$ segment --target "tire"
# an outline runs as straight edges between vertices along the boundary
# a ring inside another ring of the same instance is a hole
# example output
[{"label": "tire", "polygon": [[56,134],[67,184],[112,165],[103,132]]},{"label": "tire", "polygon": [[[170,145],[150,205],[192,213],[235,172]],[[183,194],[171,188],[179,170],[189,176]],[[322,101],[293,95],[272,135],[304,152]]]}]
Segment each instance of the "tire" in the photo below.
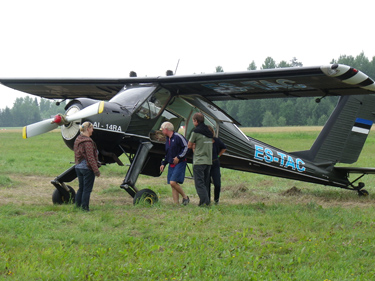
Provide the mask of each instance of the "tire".
[{"label": "tire", "polygon": [[363,197],[365,197],[369,195],[369,192],[367,190],[363,189],[359,190],[358,191],[358,196]]},{"label": "tire", "polygon": [[53,204],[58,204],[58,205],[71,203],[71,204],[75,203],[75,196],[76,194],[74,189],[70,186],[68,186],[69,190],[69,192],[63,192],[66,194],[61,194],[59,190],[57,189],[55,189],[52,195],[52,200]]},{"label": "tire", "polygon": [[141,203],[146,204],[152,205],[158,202],[158,198],[156,194],[156,193],[149,189],[142,189],[136,193],[133,200],[133,204],[136,205]]}]

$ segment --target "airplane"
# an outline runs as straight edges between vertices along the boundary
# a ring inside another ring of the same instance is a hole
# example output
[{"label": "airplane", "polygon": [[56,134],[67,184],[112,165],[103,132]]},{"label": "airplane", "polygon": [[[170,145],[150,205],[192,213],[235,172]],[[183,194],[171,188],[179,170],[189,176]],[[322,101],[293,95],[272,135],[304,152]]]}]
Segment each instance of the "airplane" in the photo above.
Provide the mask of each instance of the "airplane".
[{"label": "airplane", "polygon": [[[129,77],[120,79],[68,78],[61,79],[47,78],[30,79],[18,78],[0,78],[0,83],[5,86],[40,97],[58,100],[70,100],[65,108],[66,112],[49,119],[23,127],[23,137],[27,138],[48,132],[60,126],[63,140],[69,148],[73,149],[74,140],[79,135],[79,124],[89,120],[94,126],[92,138],[97,144],[100,161],[104,164],[116,163],[123,166],[118,157],[124,153],[128,158],[130,165],[120,186],[133,198],[134,205],[141,201],[152,204],[158,201],[158,195],[150,189],[139,189],[136,185],[139,174],[156,177],[160,176],[160,164],[165,154],[165,139],[158,128],[165,121],[169,121],[177,128],[184,126],[184,136],[188,139],[194,127],[191,116],[198,111],[204,114],[206,123],[212,126],[220,139],[227,145],[227,151],[220,159],[221,167],[352,190],[363,196],[368,195],[363,182],[357,182],[365,175],[375,173],[375,168],[344,167],[335,165],[341,163],[351,164],[357,161],[375,119],[375,82],[364,73],[350,66],[337,64],[323,66],[282,68],[228,73],[199,74],[178,76],[168,71],[166,76],[152,77],[137,77],[136,72],[131,72]],[[327,96],[340,96],[337,105],[310,149],[302,151],[287,152],[245,135],[239,128],[240,124],[217,106],[214,101],[279,98],[317,97],[316,102]],[[74,202],[75,190],[67,184],[77,177],[74,165],[51,181],[55,189],[51,198],[54,204]],[[350,174],[359,174],[355,180],[349,181]]]}]

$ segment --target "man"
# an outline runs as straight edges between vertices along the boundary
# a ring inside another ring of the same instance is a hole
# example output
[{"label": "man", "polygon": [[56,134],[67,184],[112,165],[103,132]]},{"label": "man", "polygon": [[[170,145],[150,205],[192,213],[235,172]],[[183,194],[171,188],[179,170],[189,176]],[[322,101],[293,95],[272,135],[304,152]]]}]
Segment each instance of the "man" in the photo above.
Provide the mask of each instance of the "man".
[{"label": "man", "polygon": [[193,131],[188,143],[188,148],[193,149],[194,154],[193,159],[193,166],[194,180],[197,193],[200,199],[199,206],[209,205],[210,203],[209,193],[210,183],[210,171],[212,163],[212,152],[213,148],[212,143],[213,134],[209,129],[204,123],[204,117],[202,113],[195,113],[192,118],[195,128]]},{"label": "man", "polygon": [[[215,133],[213,128],[211,126],[207,126],[213,134],[213,143],[212,164],[210,173],[210,177],[214,186],[214,200],[215,204],[219,203],[220,194],[221,190],[221,180],[220,165],[220,161],[219,159],[222,154],[226,152],[226,145],[217,137],[215,137]],[[209,192],[208,196],[211,197],[211,191],[209,187]]]},{"label": "man", "polygon": [[162,133],[166,136],[166,140],[165,147],[166,153],[165,158],[162,162],[160,167],[160,171],[163,172],[166,165],[169,164],[167,179],[168,184],[170,184],[172,189],[172,194],[174,203],[177,204],[179,203],[179,194],[183,197],[182,202],[183,205],[187,205],[190,201],[188,196],[184,192],[180,185],[184,182],[186,166],[186,155],[188,151],[187,140],[183,136],[178,133],[174,132],[174,127],[172,123],[168,122],[164,122],[161,126]]}]

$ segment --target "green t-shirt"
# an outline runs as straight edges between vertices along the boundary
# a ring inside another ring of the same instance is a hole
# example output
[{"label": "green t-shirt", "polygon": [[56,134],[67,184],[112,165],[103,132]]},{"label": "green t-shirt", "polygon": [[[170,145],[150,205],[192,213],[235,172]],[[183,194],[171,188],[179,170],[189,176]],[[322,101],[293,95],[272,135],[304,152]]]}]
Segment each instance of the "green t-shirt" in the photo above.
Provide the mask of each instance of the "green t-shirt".
[{"label": "green t-shirt", "polygon": [[200,133],[196,133],[192,132],[192,134],[189,140],[191,143],[195,143],[196,144],[193,158],[193,164],[196,165],[212,165],[212,147],[213,143],[212,142],[212,138],[208,138]]}]

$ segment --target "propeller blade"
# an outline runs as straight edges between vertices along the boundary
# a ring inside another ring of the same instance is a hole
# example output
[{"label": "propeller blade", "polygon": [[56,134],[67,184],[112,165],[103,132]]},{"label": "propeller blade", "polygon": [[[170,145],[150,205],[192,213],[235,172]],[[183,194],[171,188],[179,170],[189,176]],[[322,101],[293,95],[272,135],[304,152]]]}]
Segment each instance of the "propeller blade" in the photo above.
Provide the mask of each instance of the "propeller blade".
[{"label": "propeller blade", "polygon": [[71,115],[67,116],[65,116],[65,119],[67,122],[71,122],[79,119],[86,118],[94,115],[101,114],[104,110],[104,101],[101,101],[101,102],[91,105]]},{"label": "propeller blade", "polygon": [[[68,116],[57,115],[53,118],[41,121],[24,127],[23,130],[23,137],[24,139],[45,133],[57,128],[58,126],[64,124],[61,122],[70,122],[95,115],[100,114],[104,111],[105,102],[101,100],[101,102],[91,105],[79,111]],[[66,119],[63,121],[61,120]]]},{"label": "propeller blade", "polygon": [[23,127],[23,138],[25,139],[31,137],[48,132],[58,127],[58,124],[55,123],[51,124],[51,122],[55,119],[53,118],[45,120]]}]

